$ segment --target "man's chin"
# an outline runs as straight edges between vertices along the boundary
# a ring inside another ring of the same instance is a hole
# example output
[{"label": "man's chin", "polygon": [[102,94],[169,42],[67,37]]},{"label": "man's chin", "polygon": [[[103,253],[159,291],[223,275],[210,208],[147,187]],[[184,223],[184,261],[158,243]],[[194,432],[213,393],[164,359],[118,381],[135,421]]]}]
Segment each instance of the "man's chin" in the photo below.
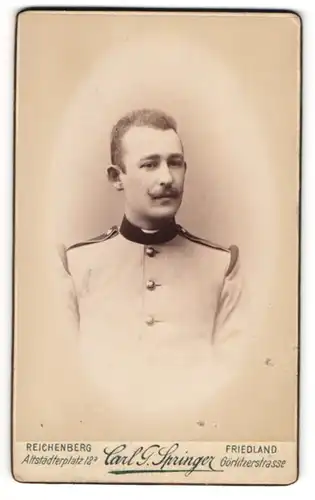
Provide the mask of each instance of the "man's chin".
[{"label": "man's chin", "polygon": [[178,208],[176,206],[176,210],[174,207],[168,206],[160,206],[151,211],[150,216],[152,220],[163,221],[166,223],[171,219],[174,218],[177,212]]}]

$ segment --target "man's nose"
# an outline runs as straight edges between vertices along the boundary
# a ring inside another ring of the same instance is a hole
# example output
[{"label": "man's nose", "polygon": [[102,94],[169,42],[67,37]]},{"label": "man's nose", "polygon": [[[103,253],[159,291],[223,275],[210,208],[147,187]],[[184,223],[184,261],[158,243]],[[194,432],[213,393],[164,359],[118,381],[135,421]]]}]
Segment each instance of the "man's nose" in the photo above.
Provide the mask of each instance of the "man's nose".
[{"label": "man's nose", "polygon": [[171,185],[173,181],[173,179],[169,168],[166,162],[162,162],[160,165],[160,168],[158,169],[159,177],[159,184],[162,185]]}]

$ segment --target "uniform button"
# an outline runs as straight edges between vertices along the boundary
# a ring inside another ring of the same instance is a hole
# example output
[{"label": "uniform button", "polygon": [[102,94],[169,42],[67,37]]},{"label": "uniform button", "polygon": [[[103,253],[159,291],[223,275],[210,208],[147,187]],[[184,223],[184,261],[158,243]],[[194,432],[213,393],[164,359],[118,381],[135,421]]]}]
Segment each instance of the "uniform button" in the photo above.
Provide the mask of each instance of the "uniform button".
[{"label": "uniform button", "polygon": [[156,286],[155,282],[152,280],[148,280],[146,284],[146,288],[149,290],[154,290]]},{"label": "uniform button", "polygon": [[156,252],[154,248],[150,247],[147,247],[146,250],[146,255],[150,257],[154,257]]},{"label": "uniform button", "polygon": [[150,326],[154,324],[155,321],[153,317],[152,316],[148,316],[146,320],[146,324]]}]

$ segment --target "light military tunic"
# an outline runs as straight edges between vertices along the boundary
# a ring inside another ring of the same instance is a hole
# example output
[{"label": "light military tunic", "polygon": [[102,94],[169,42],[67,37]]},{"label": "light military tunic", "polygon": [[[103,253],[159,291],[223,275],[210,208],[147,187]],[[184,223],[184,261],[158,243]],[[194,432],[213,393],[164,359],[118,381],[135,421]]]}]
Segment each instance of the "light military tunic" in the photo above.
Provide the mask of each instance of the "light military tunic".
[{"label": "light military tunic", "polygon": [[115,226],[106,233],[95,239],[73,245],[67,251],[67,270],[72,278],[74,291],[73,304],[79,330],[89,337],[89,342],[105,342],[126,347],[134,342],[149,343],[159,346],[176,344],[194,339],[214,343],[223,340],[239,327],[236,311],[242,293],[238,248],[234,246],[225,248],[194,236],[173,221],[160,231],[153,233],[146,233],[133,225],[124,217],[120,228]]},{"label": "light military tunic", "polygon": [[[236,247],[224,248],[194,236],[173,221],[155,233],[144,232],[124,218],[120,227],[114,227],[98,238],[73,245],[67,249],[64,265],[67,272],[67,293],[71,300],[67,309],[76,333],[74,345],[75,358],[79,360],[80,381],[78,385],[80,403],[86,410],[82,421],[91,420],[96,429],[102,429],[121,440],[125,434],[127,418],[129,432],[133,427],[136,437],[147,438],[156,429],[178,429],[181,424],[198,428],[197,421],[202,418],[212,396],[220,390],[224,377],[232,373],[229,360],[223,362],[222,347],[234,352],[240,326],[239,306],[242,292],[238,251]],[[183,415],[184,423],[180,424],[179,415]]]}]

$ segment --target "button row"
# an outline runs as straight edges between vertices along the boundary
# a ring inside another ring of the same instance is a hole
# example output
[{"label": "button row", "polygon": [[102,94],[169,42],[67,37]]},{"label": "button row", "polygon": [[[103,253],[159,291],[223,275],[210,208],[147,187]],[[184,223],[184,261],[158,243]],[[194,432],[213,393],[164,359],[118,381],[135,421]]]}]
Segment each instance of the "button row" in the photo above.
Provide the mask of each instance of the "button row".
[{"label": "button row", "polygon": [[[152,247],[148,246],[145,250],[146,255],[151,258],[155,256],[158,252]],[[146,284],[146,288],[151,291],[155,290],[156,286],[157,286],[155,281],[153,280],[148,280]],[[145,321],[145,323],[149,326],[153,326],[156,321],[154,317],[152,316],[148,316]]]}]

